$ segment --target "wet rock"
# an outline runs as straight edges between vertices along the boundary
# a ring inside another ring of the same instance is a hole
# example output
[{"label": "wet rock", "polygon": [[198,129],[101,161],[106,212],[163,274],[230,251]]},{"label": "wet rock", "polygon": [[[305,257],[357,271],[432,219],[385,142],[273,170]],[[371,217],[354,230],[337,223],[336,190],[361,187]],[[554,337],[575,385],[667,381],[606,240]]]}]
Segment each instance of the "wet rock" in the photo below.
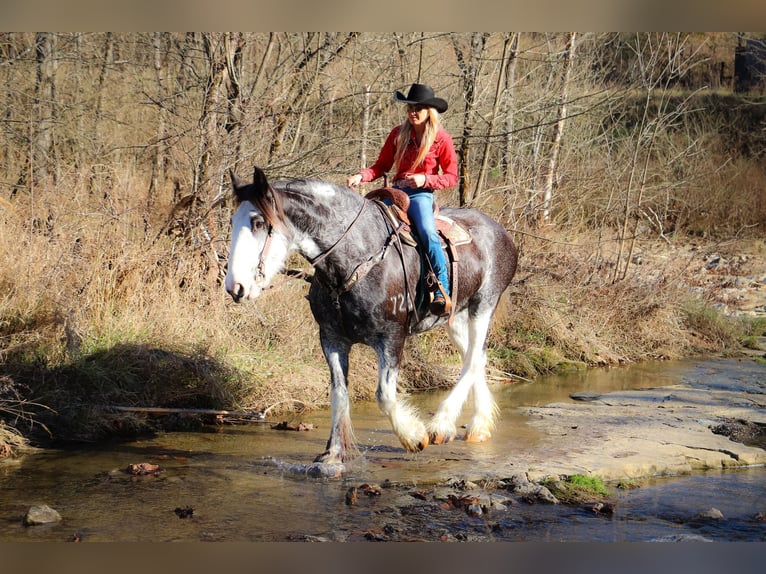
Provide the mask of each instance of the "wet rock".
[{"label": "wet rock", "polygon": [[529,503],[533,503],[542,502],[552,504],[559,504],[559,500],[554,496],[548,488],[539,484],[531,482],[526,473],[518,473],[503,481],[506,488],[521,496],[523,500]]},{"label": "wet rock", "polygon": [[315,478],[337,478],[341,477],[346,467],[341,463],[314,463],[306,467],[305,473],[310,477]]},{"label": "wet rock", "polygon": [[381,490],[379,486],[365,483],[359,487],[359,492],[369,497],[375,497],[381,495]]},{"label": "wet rock", "polygon": [[128,465],[126,472],[135,476],[144,476],[149,475],[156,476],[160,474],[162,470],[159,465],[143,462],[144,463],[132,464]]},{"label": "wet rock", "polygon": [[674,535],[670,535],[658,538],[651,539],[650,542],[713,542],[713,540],[704,537],[699,535],[691,534],[678,534]]},{"label": "wet rock", "polygon": [[36,505],[29,508],[24,518],[24,524],[27,526],[39,525],[58,522],[62,520],[61,515],[54,509],[47,505]]},{"label": "wet rock", "polygon": [[586,392],[576,392],[569,394],[570,398],[577,401],[590,402],[599,400],[603,394],[598,393]]},{"label": "wet rock", "polygon": [[450,487],[460,490],[475,490],[480,488],[479,485],[472,481],[466,480],[461,479],[461,480],[454,481],[450,483]]},{"label": "wet rock", "polygon": [[559,500],[551,493],[549,489],[541,485],[534,485],[523,494],[523,499],[529,503],[534,503],[541,502],[551,504],[559,504]]},{"label": "wet rock", "polygon": [[193,517],[194,509],[188,505],[184,507],[176,507],[174,511],[177,516],[182,519],[189,518]]},{"label": "wet rock", "polygon": [[609,502],[596,502],[591,508],[594,514],[611,516],[615,513],[615,508],[613,504]]},{"label": "wet rock", "polygon": [[271,430],[284,430],[302,432],[315,430],[315,425],[308,423],[304,423],[302,422],[297,424],[291,423],[288,421],[283,421],[271,426]]},{"label": "wet rock", "polygon": [[720,520],[724,518],[724,516],[721,511],[715,508],[708,509],[710,510],[702,512],[695,516],[695,520],[705,521]]},{"label": "wet rock", "polygon": [[358,504],[358,492],[356,487],[350,487],[347,491],[345,497],[345,504],[351,506]]}]

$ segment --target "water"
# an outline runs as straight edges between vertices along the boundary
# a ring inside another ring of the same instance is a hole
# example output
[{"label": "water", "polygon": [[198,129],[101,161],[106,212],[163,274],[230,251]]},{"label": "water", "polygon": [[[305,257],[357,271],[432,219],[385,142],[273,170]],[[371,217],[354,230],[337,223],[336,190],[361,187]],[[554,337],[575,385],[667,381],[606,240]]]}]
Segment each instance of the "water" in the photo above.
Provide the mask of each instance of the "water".
[{"label": "water", "polygon": [[[502,421],[493,439],[485,444],[465,444],[458,441],[411,455],[403,450],[374,403],[353,404],[352,418],[363,455],[351,464],[343,479],[313,479],[295,471],[324,449],[329,413],[316,411],[300,419],[318,428],[307,432],[275,431],[265,424],[213,427],[204,432],[180,432],[94,449],[48,451],[0,464],[0,541],[166,541],[407,540],[602,541],[691,540],[766,541],[766,524],[758,514],[766,515],[766,470],[759,468],[648,480],[635,490],[614,490],[615,512],[609,515],[595,513],[589,506],[529,504],[498,488],[480,492],[485,499],[503,503],[476,517],[447,503],[447,495],[480,494],[444,485],[462,479],[503,478],[497,461],[509,459],[515,450],[534,450],[539,437],[516,407],[566,401],[572,392],[603,392],[661,386],[704,376],[708,381],[716,363],[679,362],[641,365],[547,378],[531,383],[495,384],[493,390],[502,410]],[[26,528],[21,521],[29,506],[43,504],[53,507],[63,516],[61,523]],[[126,472],[128,465],[144,462],[160,465],[160,474],[135,477]],[[443,395],[442,391],[412,397],[424,412],[434,409]],[[715,506],[724,517],[713,521],[694,518]],[[347,492],[355,486],[359,497],[355,504],[346,504]],[[370,497],[360,487],[365,483],[377,486]]]}]

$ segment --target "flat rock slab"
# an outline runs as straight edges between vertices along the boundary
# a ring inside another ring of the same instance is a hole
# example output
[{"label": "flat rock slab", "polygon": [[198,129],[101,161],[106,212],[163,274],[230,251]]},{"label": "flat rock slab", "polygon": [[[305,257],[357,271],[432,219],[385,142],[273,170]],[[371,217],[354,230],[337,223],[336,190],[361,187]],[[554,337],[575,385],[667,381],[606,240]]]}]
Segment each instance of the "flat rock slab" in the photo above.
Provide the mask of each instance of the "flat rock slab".
[{"label": "flat rock slab", "polygon": [[521,409],[529,418],[528,424],[540,431],[542,437],[534,452],[527,452],[513,466],[526,465],[530,479],[540,479],[551,475],[592,474],[608,480],[682,474],[700,470],[766,465],[766,451],[760,448],[739,443],[713,431],[726,421],[736,420],[758,425],[766,425],[766,367],[756,365],[749,367],[748,376],[728,378],[714,371],[690,383],[652,389],[625,391],[574,397],[572,403],[558,403]]}]

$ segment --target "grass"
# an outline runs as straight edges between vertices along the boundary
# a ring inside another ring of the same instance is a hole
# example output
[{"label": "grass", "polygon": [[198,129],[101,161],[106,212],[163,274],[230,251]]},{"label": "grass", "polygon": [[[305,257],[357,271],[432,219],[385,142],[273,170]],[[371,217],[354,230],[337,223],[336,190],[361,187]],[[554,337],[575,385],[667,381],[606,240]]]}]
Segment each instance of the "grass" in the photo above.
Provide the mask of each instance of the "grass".
[{"label": "grass", "polygon": [[610,493],[603,481],[598,477],[579,474],[575,474],[568,477],[564,480],[552,479],[548,479],[543,483],[559,501],[565,504],[580,504],[593,502],[604,501],[609,497]]}]

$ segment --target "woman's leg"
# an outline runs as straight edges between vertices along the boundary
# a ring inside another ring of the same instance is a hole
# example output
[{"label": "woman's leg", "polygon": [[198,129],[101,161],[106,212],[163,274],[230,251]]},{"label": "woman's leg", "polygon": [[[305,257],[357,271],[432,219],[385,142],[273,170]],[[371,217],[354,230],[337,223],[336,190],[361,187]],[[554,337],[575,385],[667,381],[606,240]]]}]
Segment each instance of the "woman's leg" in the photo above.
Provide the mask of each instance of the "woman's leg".
[{"label": "woman's leg", "polygon": [[433,192],[417,192],[409,194],[410,202],[408,215],[425,250],[432,267],[444,291],[449,295],[450,287],[446,260],[436,228],[433,212]]}]

